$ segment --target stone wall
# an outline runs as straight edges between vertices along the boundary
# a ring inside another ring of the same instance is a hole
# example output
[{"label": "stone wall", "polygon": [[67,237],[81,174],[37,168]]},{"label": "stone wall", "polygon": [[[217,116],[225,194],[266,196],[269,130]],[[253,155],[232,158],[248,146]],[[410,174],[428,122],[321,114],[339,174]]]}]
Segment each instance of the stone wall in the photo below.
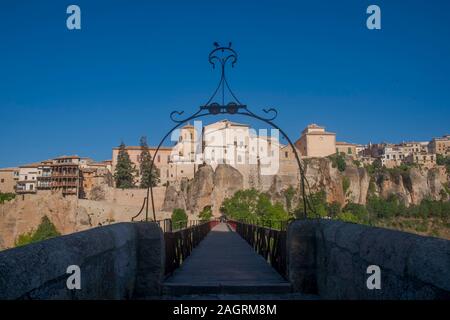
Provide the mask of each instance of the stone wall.
[{"label": "stone wall", "polygon": [[[450,299],[450,241],[431,237],[425,237],[397,231],[329,220],[303,220],[293,222],[288,228],[288,268],[289,278],[295,290],[310,293],[318,293],[322,298],[329,299]],[[369,290],[366,285],[368,277],[367,268],[371,265],[378,265],[381,270],[381,289]]]},{"label": "stone wall", "polygon": [[[109,188],[106,192],[106,196],[105,200],[114,204],[122,205],[127,206],[134,206],[141,207],[145,198],[147,194],[147,189],[127,189]],[[155,205],[155,210],[160,211],[163,205],[166,189],[166,187],[161,186],[159,187],[153,187],[153,197]]]},{"label": "stone wall", "polygon": [[[54,238],[25,246],[0,252],[0,300],[5,299],[116,299],[147,298],[159,296],[164,267],[164,248],[162,232],[156,224],[139,222],[140,223],[120,223]],[[81,290],[67,290],[66,282],[69,276],[66,272],[68,265],[76,265],[80,267],[81,273]]]}]

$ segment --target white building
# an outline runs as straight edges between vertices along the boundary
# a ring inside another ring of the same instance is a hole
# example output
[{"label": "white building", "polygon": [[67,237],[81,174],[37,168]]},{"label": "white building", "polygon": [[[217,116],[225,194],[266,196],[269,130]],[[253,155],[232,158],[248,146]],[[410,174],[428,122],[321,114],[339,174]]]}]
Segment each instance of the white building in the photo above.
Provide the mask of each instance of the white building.
[{"label": "white building", "polygon": [[17,182],[16,188],[16,192],[21,194],[24,193],[36,193],[37,187],[37,182],[39,174],[39,167],[42,163],[36,163],[24,165],[19,167],[19,178]]}]

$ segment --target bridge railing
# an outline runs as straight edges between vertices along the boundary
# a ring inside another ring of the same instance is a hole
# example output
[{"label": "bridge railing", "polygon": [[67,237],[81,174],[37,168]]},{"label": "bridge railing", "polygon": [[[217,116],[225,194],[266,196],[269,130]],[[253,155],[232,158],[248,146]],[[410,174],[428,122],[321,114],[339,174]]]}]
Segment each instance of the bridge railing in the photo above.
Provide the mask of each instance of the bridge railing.
[{"label": "bridge railing", "polygon": [[170,230],[164,231],[165,247],[166,258],[165,269],[165,275],[167,276],[173,273],[184,261],[191,253],[194,248],[201,242],[216,223],[217,225],[217,221],[208,221],[206,222],[198,220],[200,221],[183,222],[172,225]]},{"label": "bridge railing", "polygon": [[228,223],[235,231],[251,245],[257,253],[261,255],[267,262],[285,278],[287,277],[287,246],[286,248],[287,229],[288,221],[243,221],[229,220]]}]

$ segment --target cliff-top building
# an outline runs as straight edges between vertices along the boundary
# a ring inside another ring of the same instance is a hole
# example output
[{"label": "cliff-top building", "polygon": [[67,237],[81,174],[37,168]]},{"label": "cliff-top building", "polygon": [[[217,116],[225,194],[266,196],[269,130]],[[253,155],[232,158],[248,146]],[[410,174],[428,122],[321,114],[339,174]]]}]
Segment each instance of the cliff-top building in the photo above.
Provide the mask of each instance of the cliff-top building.
[{"label": "cliff-top building", "polygon": [[16,193],[20,194],[29,193],[37,193],[37,183],[39,172],[39,168],[42,163],[33,163],[19,166],[19,178],[17,182],[16,189]]},{"label": "cliff-top building", "polygon": [[304,157],[325,157],[336,153],[336,134],[334,133],[325,131],[325,128],[314,124],[310,124],[303,130],[300,138],[294,143]]},{"label": "cliff-top building", "polygon": [[444,135],[443,137],[439,138],[433,138],[430,143],[429,146],[430,153],[438,154],[446,156],[450,156],[450,135]]},{"label": "cliff-top building", "polygon": [[14,193],[15,191],[16,186],[17,182],[19,179],[19,168],[0,168],[0,193]]},{"label": "cliff-top building", "polygon": [[54,159],[51,165],[51,189],[55,191],[61,191],[64,196],[69,195],[74,195],[78,196],[80,187],[80,157],[75,155],[73,156],[65,156],[59,157]]}]

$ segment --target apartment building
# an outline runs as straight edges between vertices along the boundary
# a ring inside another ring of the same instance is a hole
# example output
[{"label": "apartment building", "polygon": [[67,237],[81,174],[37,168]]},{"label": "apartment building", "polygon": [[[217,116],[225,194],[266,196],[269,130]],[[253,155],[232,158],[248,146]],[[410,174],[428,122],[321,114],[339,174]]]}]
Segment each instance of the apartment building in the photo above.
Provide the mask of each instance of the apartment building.
[{"label": "apartment building", "polygon": [[109,169],[109,162],[92,162],[92,161],[87,164],[80,167],[80,185],[79,198],[87,198],[91,193],[94,187],[94,186],[104,184],[112,186],[112,176]]},{"label": "apartment building", "polygon": [[37,183],[39,172],[39,168],[41,163],[26,164],[28,165],[19,166],[19,178],[16,185],[16,193],[20,194],[31,193],[37,193]]},{"label": "apartment building", "polygon": [[413,153],[408,155],[405,160],[406,163],[415,164],[417,164],[424,167],[431,168],[435,166],[436,164],[436,154],[432,154],[424,152],[420,152],[416,153]]},{"label": "apartment building", "polygon": [[358,156],[358,152],[359,146],[356,144],[354,144],[346,142],[336,142],[336,153],[343,154],[344,154],[350,157],[355,158]]},{"label": "apartment building", "polygon": [[382,165],[387,167],[388,168],[392,168],[398,166],[402,164],[406,157],[406,156],[403,149],[399,146],[393,145],[389,145],[384,148],[384,152],[381,157],[381,161]]},{"label": "apartment building", "polygon": [[80,157],[75,155],[73,156],[65,156],[59,157],[54,159],[51,165],[51,190],[56,191],[61,191],[64,196],[69,195],[74,195],[78,196],[80,187]]},{"label": "apartment building", "polygon": [[40,190],[50,190],[52,186],[52,167],[53,161],[51,160],[44,160],[46,161],[42,161],[38,167],[37,184],[37,189]]},{"label": "apartment building", "polygon": [[442,137],[438,138],[434,138],[430,141],[429,145],[429,149],[430,153],[434,154],[438,154],[446,156],[450,156],[450,135],[445,135]]}]

